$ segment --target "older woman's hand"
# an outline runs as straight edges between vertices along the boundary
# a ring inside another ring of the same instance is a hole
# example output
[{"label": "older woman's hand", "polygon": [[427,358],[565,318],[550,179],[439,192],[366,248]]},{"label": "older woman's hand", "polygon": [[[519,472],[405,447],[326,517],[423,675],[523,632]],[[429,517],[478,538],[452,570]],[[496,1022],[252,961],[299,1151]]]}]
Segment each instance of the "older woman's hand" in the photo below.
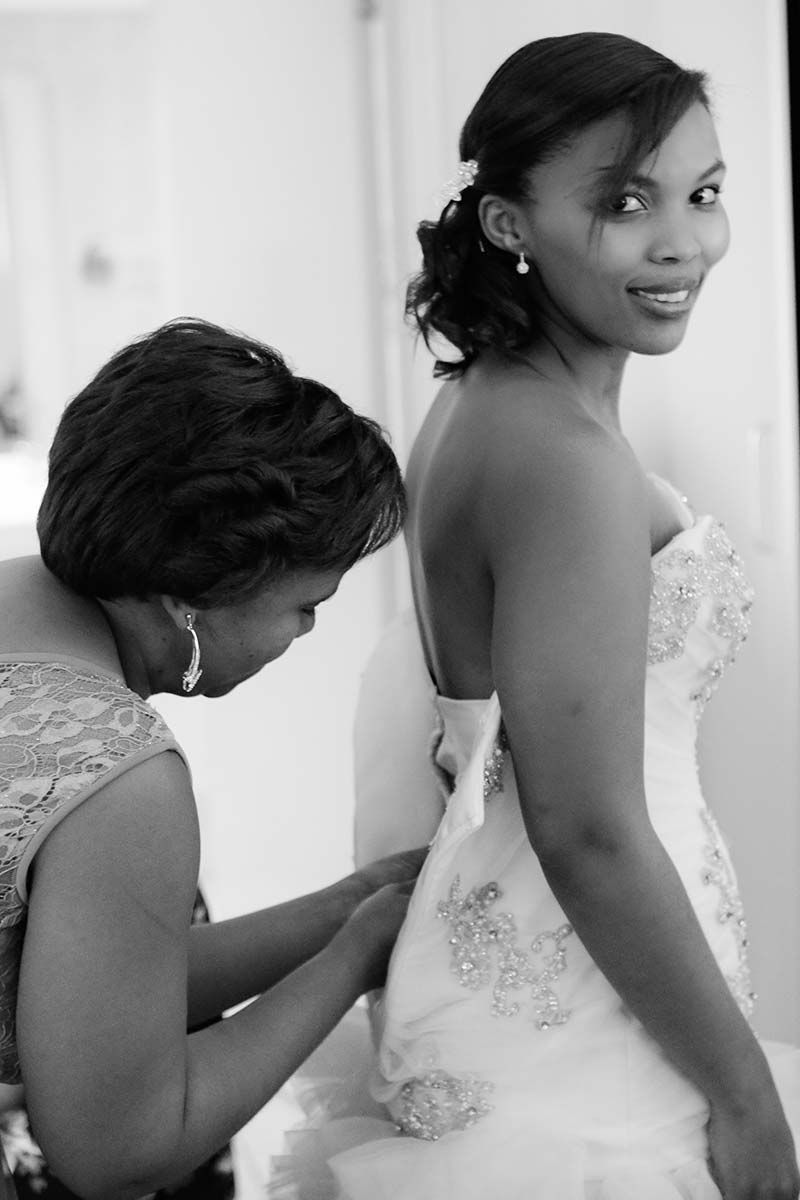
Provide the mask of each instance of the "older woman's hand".
[{"label": "older woman's hand", "polygon": [[340,937],[353,941],[365,972],[366,990],[372,990],[383,986],[393,946],[404,920],[417,877],[429,849],[425,847],[400,852],[378,859],[355,872],[344,881],[350,888],[354,903],[353,911],[340,932]]},{"label": "older woman's hand", "polygon": [[428,847],[420,847],[395,853],[373,861],[348,876],[346,882],[352,889],[354,904],[358,904],[379,889],[389,884],[415,881],[428,853]]},{"label": "older woman's hand", "polygon": [[400,882],[388,884],[378,889],[357,907],[340,932],[337,940],[351,942],[353,951],[359,964],[364,991],[370,991],[384,986],[391,953],[405,918],[409,902],[414,889],[415,878]]}]

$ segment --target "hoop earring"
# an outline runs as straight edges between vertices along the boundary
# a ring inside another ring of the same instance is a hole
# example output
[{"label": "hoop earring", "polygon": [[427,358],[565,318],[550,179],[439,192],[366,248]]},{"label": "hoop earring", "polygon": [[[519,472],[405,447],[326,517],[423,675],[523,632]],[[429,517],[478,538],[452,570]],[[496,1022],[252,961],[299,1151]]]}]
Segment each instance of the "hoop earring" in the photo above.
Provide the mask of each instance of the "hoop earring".
[{"label": "hoop earring", "polygon": [[526,261],[524,251],[519,251],[519,260],[517,263],[515,268],[517,273],[522,276],[526,275],[530,269],[528,262]]},{"label": "hoop earring", "polygon": [[194,625],[194,619],[192,613],[187,613],[185,617],[186,629],[192,640],[192,652],[189,666],[182,676],[182,690],[186,693],[192,692],[203,672],[200,666],[200,649],[198,637]]}]

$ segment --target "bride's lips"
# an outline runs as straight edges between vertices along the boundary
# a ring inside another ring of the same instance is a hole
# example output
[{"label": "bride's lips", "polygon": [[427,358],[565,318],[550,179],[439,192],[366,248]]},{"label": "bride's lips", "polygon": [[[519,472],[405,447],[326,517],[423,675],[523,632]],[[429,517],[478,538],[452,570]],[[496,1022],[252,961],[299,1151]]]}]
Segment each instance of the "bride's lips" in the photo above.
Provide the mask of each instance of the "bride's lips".
[{"label": "bride's lips", "polygon": [[699,279],[679,279],[666,281],[657,281],[637,286],[630,286],[627,290],[648,314],[667,319],[677,319],[688,313],[691,309],[700,283]]}]

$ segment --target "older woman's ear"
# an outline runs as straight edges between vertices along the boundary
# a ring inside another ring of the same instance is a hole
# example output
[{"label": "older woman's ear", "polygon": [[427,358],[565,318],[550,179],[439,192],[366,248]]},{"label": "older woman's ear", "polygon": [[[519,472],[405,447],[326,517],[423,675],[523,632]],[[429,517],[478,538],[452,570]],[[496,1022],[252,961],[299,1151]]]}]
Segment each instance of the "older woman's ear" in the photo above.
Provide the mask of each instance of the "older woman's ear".
[{"label": "older woman's ear", "polygon": [[163,610],[178,629],[185,630],[187,615],[196,620],[196,606],[184,600],[165,594],[160,594],[158,599]]}]

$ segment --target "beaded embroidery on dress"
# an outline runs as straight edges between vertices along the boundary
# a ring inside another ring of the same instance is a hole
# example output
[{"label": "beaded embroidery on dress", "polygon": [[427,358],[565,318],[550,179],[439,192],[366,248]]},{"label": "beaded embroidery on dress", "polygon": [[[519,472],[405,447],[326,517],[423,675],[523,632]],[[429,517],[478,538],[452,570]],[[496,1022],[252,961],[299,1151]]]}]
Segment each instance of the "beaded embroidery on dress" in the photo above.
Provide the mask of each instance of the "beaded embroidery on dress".
[{"label": "beaded embroidery on dress", "polygon": [[[300,1186],[288,1159],[278,1171],[271,1196],[290,1199],[484,1200],[488,1194],[523,1200],[721,1200],[706,1163],[706,1100],[666,1058],[596,967],[552,893],[525,833],[497,695],[485,701],[454,701],[432,691],[412,616],[392,630],[398,673],[418,661],[418,704],[430,708],[436,770],[454,783],[395,948],[385,992],[373,1009],[374,1058],[370,1097],[385,1106],[386,1122],[365,1124],[359,1138],[357,1095],[348,1108],[346,1081],[338,1092],[338,1121],[324,1123],[329,1179]],[[746,1016],[754,1001],[747,960],[747,931],[733,867],[722,835],[701,791],[696,752],[698,718],[747,635],[753,596],[741,562],[721,523],[704,515],[682,529],[652,560],[645,712],[645,788],[650,818],[677,869],[722,972]],[[391,721],[376,710],[370,735],[385,741],[392,738]],[[402,805],[403,778],[382,783]],[[370,800],[360,797],[356,820],[370,821]],[[797,1054],[790,1070],[794,1095],[800,1094]],[[314,1057],[302,1074],[314,1081]],[[336,1154],[337,1129],[346,1130]]]}]

